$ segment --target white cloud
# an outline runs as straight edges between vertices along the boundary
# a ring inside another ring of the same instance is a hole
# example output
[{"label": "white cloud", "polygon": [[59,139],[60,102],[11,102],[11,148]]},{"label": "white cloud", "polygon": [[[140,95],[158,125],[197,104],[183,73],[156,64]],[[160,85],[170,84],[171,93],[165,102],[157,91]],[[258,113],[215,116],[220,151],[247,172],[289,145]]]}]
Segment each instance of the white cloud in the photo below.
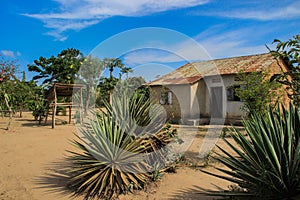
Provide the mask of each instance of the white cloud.
[{"label": "white cloud", "polygon": [[209,29],[197,35],[195,38],[207,51],[213,58],[231,57],[234,56],[255,54],[268,52],[265,46],[265,43],[256,45],[252,43],[254,43],[255,39],[253,36],[254,35],[258,38],[262,37],[269,32],[265,30],[258,30],[253,27],[243,28],[234,30],[226,31],[222,28],[217,26]]},{"label": "white cloud", "polygon": [[66,39],[63,33],[68,30],[80,30],[98,23],[102,20],[114,16],[141,16],[148,15],[154,13],[175,9],[191,7],[201,5],[210,1],[208,0],[159,0],[161,1],[153,0],[132,0],[128,1],[120,0],[73,0],[55,0],[60,6],[60,12],[45,13],[39,14],[32,14],[26,13],[22,15],[34,18],[41,20],[44,24],[48,28],[53,30],[46,34],[56,37],[58,40],[62,40]]},{"label": "white cloud", "polygon": [[293,1],[292,3],[288,4],[283,1],[281,2],[276,2],[274,3],[279,3],[276,5],[272,5],[273,2],[267,2],[261,1],[263,2],[257,2],[256,4],[252,4],[248,7],[244,6],[240,8],[230,9],[226,9],[219,11],[201,11],[194,14],[198,15],[219,16],[224,17],[242,19],[251,19],[263,21],[278,20],[295,19],[300,17],[300,1]]},{"label": "white cloud", "polygon": [[[260,44],[256,45],[252,44],[253,36],[255,33],[258,38],[269,33],[263,30],[259,31],[252,28],[254,27],[245,28],[229,31],[224,31],[225,27],[221,27],[215,26],[205,31],[200,33],[192,39],[188,39],[174,44],[172,46],[168,45],[168,47],[162,45],[160,49],[144,49],[130,53],[124,57],[124,63],[130,66],[143,64],[150,63],[163,63],[180,62],[184,61],[188,62],[206,60],[218,58],[230,57],[255,54],[261,53],[265,53],[268,51],[264,44]],[[163,49],[170,49],[169,53],[164,52],[160,51]]]},{"label": "white cloud", "polygon": [[21,54],[20,52],[16,52],[16,54],[14,51],[8,50],[1,50],[1,53],[5,56],[12,58],[15,58],[17,55],[18,57],[22,55]]},{"label": "white cloud", "polygon": [[52,29],[52,30],[47,32],[46,34],[52,36],[56,38],[56,40],[63,41],[67,40],[67,36],[64,36],[63,33],[64,32],[67,30],[73,30],[78,31],[82,29],[93,25],[98,23],[100,21],[98,20],[89,20],[85,21],[71,20],[51,19],[47,20],[45,20],[45,27]]}]

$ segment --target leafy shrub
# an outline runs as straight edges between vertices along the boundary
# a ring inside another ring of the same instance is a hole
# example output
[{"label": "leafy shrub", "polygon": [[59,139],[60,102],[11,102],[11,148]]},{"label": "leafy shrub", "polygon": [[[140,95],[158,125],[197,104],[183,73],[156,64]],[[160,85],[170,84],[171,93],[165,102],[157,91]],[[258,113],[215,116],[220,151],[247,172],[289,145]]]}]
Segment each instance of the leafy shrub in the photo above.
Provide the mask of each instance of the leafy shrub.
[{"label": "leafy shrub", "polygon": [[[257,199],[287,199],[300,194],[300,145],[299,141],[300,131],[300,113],[298,108],[290,105],[289,109],[282,108],[275,111],[269,110],[265,116],[256,112],[247,120],[243,121],[247,135],[246,136],[236,129],[232,129],[230,134],[236,144],[234,146],[228,139],[223,138],[229,148],[233,150],[237,156],[234,156],[226,150],[228,148],[222,148],[218,146],[222,153],[216,153],[215,159],[230,169],[216,168],[220,171],[228,175],[218,175],[203,171],[212,175],[238,184],[242,191],[247,193]],[[242,196],[246,194],[239,194]]]}]

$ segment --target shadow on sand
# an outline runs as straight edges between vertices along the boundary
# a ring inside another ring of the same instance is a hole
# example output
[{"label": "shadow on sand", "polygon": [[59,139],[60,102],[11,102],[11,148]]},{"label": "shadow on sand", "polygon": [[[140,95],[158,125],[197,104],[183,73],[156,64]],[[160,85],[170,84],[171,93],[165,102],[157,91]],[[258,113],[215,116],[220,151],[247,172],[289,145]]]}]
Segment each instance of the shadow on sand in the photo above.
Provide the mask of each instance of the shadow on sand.
[{"label": "shadow on sand", "polygon": [[[216,197],[217,196],[212,196],[205,194],[210,191],[212,190],[207,190],[201,187],[197,186],[193,186],[192,188],[182,189],[174,192],[174,194],[167,199],[174,200],[193,200],[197,199],[206,200],[213,200],[222,199],[224,200],[224,198]],[[225,190],[221,188],[215,185],[214,185],[216,188],[216,190]]]},{"label": "shadow on sand", "polygon": [[[22,123],[22,126],[27,127],[35,127],[50,126],[51,128],[51,120],[49,120],[46,124],[45,121],[42,121],[39,125],[39,121],[31,120],[25,120],[23,120],[28,122],[26,123]],[[65,125],[69,125],[67,121],[66,120],[56,119],[55,127],[56,126]]]},{"label": "shadow on sand", "polygon": [[74,197],[76,196],[73,189],[68,185],[68,180],[70,176],[71,175],[67,172],[67,168],[71,169],[70,168],[71,164],[65,159],[50,164],[46,167],[47,171],[44,175],[39,176],[34,179],[34,183],[37,185],[36,188],[45,190],[45,193],[57,193],[65,196]]}]

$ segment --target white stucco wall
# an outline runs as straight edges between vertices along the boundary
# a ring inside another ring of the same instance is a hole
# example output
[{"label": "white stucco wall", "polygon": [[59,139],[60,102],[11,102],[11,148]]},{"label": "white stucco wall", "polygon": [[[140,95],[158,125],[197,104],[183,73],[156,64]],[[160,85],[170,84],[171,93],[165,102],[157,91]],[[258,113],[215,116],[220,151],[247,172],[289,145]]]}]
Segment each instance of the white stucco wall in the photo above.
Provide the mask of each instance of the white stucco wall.
[{"label": "white stucco wall", "polygon": [[189,118],[199,118],[200,116],[200,102],[201,104],[200,97],[198,95],[199,82],[197,82],[191,85],[190,86],[191,89],[190,94],[191,99],[190,106],[190,114]]},{"label": "white stucco wall", "polygon": [[206,96],[208,95],[207,92],[206,84],[205,84],[204,80],[200,80],[198,83],[197,94],[199,105],[200,112],[201,116],[207,116],[208,114],[208,109],[206,107]]},{"label": "white stucco wall", "polygon": [[[236,84],[235,77],[235,75],[225,75],[221,76],[215,76],[207,77],[203,80],[205,80],[205,84],[207,85],[206,90],[207,95],[206,96],[206,102],[205,106],[207,110],[206,109],[206,113],[211,113],[210,108],[211,108],[210,103],[211,93],[210,91],[212,87],[222,87],[223,89],[223,113],[223,117],[234,118],[242,116],[244,114],[240,109],[243,104],[243,102],[239,101],[228,101],[227,98],[227,88],[235,84]],[[216,78],[220,78],[220,82],[216,82]]]},{"label": "white stucco wall", "polygon": [[191,87],[188,85],[170,85],[165,87],[172,91],[173,95],[175,95],[179,104],[181,113],[181,118],[185,118],[189,116],[190,114],[191,96]]},{"label": "white stucco wall", "polygon": [[[241,112],[241,108],[244,104],[243,102],[239,101],[229,101],[228,102],[226,92],[225,94],[227,105],[226,116],[230,118],[240,117],[246,113]],[[225,75],[227,76],[222,76],[223,81],[225,86],[225,89],[237,83],[234,79],[235,79],[235,75]]]},{"label": "white stucco wall", "polygon": [[[206,111],[205,115],[211,116],[211,88],[214,87],[222,87],[222,106],[223,110],[222,111],[223,117],[225,117],[226,109],[226,96],[223,94],[226,94],[225,87],[224,89],[224,84],[221,76],[209,76],[211,77],[206,77],[202,80],[205,82],[206,88],[206,96],[205,103]],[[218,79],[220,80],[217,82],[213,80],[217,80]]]},{"label": "white stucco wall", "polygon": [[[244,113],[240,109],[244,102],[236,101],[227,101],[227,93],[226,91],[228,87],[233,85],[237,82],[234,81],[235,75],[225,75],[223,76],[214,76],[206,77],[198,82],[191,85],[190,84],[180,85],[170,85],[164,86],[166,91],[171,91],[173,94],[173,101],[172,105],[163,105],[166,111],[174,113],[174,109],[180,110],[175,112],[177,116],[182,119],[192,118],[209,117],[211,116],[211,87],[222,87],[222,116],[225,118],[237,118],[241,117]],[[155,97],[158,103],[161,92],[162,86],[156,86],[151,88],[157,92]]]}]

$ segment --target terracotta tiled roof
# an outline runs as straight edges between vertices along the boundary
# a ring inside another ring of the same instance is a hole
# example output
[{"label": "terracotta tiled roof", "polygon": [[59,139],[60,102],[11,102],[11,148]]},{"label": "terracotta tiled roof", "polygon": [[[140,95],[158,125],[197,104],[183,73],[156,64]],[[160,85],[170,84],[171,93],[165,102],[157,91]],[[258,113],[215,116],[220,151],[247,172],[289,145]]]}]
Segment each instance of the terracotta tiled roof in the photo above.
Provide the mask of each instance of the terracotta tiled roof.
[{"label": "terracotta tiled roof", "polygon": [[192,84],[206,76],[218,75],[235,74],[239,72],[249,72],[260,71],[269,67],[272,63],[276,61],[270,53],[262,54],[236,57],[220,59],[198,62],[189,63],[180,67],[172,72],[161,77],[147,84],[148,85],[167,85],[188,84]]}]

